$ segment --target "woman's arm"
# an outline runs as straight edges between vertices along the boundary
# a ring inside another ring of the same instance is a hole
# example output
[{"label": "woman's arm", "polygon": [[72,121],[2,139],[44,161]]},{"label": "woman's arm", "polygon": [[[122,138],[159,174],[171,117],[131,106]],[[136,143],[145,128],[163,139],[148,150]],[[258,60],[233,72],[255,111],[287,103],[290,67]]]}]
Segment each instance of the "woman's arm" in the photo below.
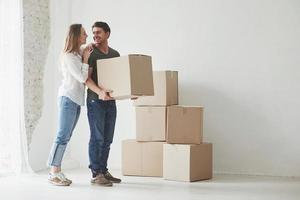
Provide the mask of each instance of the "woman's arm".
[{"label": "woman's arm", "polygon": [[70,54],[66,54],[65,56],[64,54],[64,59],[65,65],[68,70],[75,79],[82,83],[85,83],[88,77],[88,71],[89,65],[85,63],[83,63],[74,55]]}]

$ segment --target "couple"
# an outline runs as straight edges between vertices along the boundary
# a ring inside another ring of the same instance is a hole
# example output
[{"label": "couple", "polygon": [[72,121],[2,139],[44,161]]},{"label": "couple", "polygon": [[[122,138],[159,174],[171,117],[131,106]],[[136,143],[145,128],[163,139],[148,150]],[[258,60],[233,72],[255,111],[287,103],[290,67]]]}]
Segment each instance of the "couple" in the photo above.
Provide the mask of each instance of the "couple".
[{"label": "couple", "polygon": [[111,186],[115,183],[120,183],[121,179],[116,178],[111,175],[107,168],[107,162],[109,154],[110,146],[113,140],[114,131],[116,119],[116,107],[115,100],[108,95],[110,91],[101,86],[98,86],[96,60],[117,57],[121,55],[116,51],[108,46],[108,39],[111,33],[110,28],[106,22],[95,22],[92,27],[94,43],[84,48],[82,47],[86,42],[87,35],[85,30],[81,24],[72,24],[69,29],[65,42],[62,58],[62,66],[61,71],[63,76],[63,80],[58,92],[59,100],[59,122],[57,134],[48,159],[48,165],[51,169],[49,175],[49,182],[55,185],[68,186],[72,183],[61,171],[61,163],[67,144],[71,137],[79,117],[81,108],[84,104],[85,88],[85,84],[88,88],[87,97],[87,111],[90,130],[89,151],[89,165],[92,175],[91,183],[103,186]]}]

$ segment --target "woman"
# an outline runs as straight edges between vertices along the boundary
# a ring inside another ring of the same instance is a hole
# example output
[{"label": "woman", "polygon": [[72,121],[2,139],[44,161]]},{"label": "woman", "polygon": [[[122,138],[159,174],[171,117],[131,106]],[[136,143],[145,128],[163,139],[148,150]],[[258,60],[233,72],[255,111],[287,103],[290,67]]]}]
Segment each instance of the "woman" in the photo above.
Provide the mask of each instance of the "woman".
[{"label": "woman", "polygon": [[87,47],[82,52],[80,46],[86,43],[87,34],[81,24],[72,24],[69,29],[65,42],[62,58],[62,66],[61,71],[63,76],[63,80],[59,90],[59,122],[57,135],[49,155],[48,166],[51,167],[49,175],[49,182],[55,185],[64,186],[69,186],[72,182],[71,180],[67,179],[61,171],[61,163],[67,145],[78,120],[80,113],[80,106],[84,105],[85,87],[85,83],[88,77],[88,70],[89,66],[87,63],[91,52],[91,48]]}]

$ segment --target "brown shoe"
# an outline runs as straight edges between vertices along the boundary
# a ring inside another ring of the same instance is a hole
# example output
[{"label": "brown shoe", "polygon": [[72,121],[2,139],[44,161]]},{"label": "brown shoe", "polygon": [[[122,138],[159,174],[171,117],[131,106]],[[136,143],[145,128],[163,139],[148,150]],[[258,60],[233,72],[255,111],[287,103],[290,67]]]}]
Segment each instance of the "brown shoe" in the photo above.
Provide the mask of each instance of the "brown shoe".
[{"label": "brown shoe", "polygon": [[109,187],[113,186],[113,184],[110,180],[106,179],[104,175],[102,174],[98,174],[96,177],[91,179],[91,183],[93,184],[97,184],[97,185]]},{"label": "brown shoe", "polygon": [[114,183],[120,183],[121,181],[121,179],[114,177],[107,171],[108,172],[104,173],[104,177],[108,180]]}]

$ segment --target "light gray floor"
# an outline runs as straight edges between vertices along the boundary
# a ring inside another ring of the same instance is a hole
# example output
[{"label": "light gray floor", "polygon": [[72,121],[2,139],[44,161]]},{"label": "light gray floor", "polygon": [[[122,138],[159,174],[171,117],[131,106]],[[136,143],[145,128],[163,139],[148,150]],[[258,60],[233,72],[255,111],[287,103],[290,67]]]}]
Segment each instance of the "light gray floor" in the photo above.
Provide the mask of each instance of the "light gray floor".
[{"label": "light gray floor", "polygon": [[[69,170],[65,172],[68,178],[72,179],[74,183],[69,187],[59,187],[48,184],[46,172],[40,173],[34,176],[18,178],[6,177],[0,177],[0,200],[18,200],[22,199],[35,200],[48,200],[52,199],[58,200],[62,199],[79,200],[108,200],[112,199],[133,200],[157,200],[161,199],[166,200],[172,199],[185,200],[189,199],[198,200],[215,199],[230,200],[266,199],[275,200],[300,200],[300,179],[254,176],[226,175],[217,175],[211,180],[191,183],[168,181],[161,178],[135,177],[131,177],[125,176],[120,178],[124,181],[120,184],[116,184],[111,188],[90,185],[89,181],[90,175],[88,169],[77,169],[75,170]],[[115,170],[112,174],[120,176],[120,172]]]}]

